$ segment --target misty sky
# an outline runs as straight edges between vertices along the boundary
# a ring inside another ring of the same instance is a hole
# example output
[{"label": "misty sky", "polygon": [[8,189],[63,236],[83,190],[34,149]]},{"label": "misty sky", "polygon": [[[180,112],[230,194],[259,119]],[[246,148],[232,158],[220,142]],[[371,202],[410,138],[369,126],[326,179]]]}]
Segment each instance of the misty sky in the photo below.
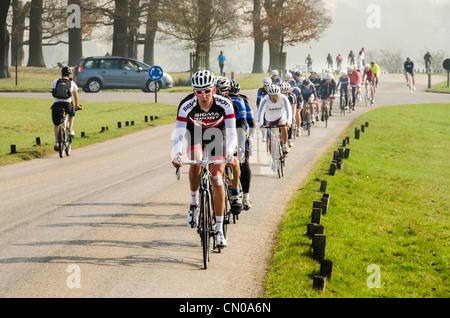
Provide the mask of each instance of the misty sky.
[{"label": "misty sky", "polygon": [[[287,48],[288,67],[298,64],[303,64],[308,53],[314,58],[315,66],[320,69],[325,67],[325,60],[328,53],[335,57],[339,52],[346,58],[350,49],[357,53],[363,46],[366,51],[381,49],[402,50],[405,56],[411,56],[414,60],[421,62],[426,49],[433,50],[444,50],[450,55],[450,0],[323,0],[326,4],[329,13],[333,19],[333,23],[319,42],[304,44]],[[217,57],[220,50],[224,50],[227,59],[225,68],[226,72],[252,69],[253,59],[253,40],[249,38],[244,38],[233,43],[218,43],[211,49],[211,62],[213,71],[218,72]],[[165,71],[171,72],[189,70],[189,50],[172,44],[161,43],[156,45],[155,58],[156,64],[162,66]],[[48,67],[55,67],[57,62],[63,62],[61,56],[67,56],[67,46],[62,45],[58,47],[44,48],[45,60]],[[84,56],[103,55],[111,51],[111,43],[94,43],[84,43]],[[264,55],[264,68],[268,67],[268,47],[266,43]],[[142,59],[143,46],[139,46],[139,54],[138,58]],[[379,10],[379,16],[373,9]],[[368,8],[373,10],[367,12]]]}]

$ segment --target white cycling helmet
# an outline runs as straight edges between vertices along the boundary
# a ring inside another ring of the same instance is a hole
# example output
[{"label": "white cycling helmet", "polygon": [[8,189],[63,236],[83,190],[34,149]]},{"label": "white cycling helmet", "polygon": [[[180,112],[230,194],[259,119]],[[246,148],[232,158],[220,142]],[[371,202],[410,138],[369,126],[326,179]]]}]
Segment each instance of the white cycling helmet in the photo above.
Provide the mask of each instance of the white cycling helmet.
[{"label": "white cycling helmet", "polygon": [[206,70],[201,70],[197,72],[191,77],[191,85],[193,89],[204,89],[209,88],[215,85],[215,78],[214,74],[210,71]]},{"label": "white cycling helmet", "polygon": [[280,88],[280,92],[284,94],[288,93],[290,88],[290,86],[288,82],[285,81],[281,83]]},{"label": "white cycling helmet", "polygon": [[322,77],[326,80],[331,80],[332,79],[332,75],[328,73],[326,74]]},{"label": "white cycling helmet", "polygon": [[348,72],[352,72],[353,70],[353,68],[352,67],[348,67],[347,70]]},{"label": "white cycling helmet", "polygon": [[276,70],[273,70],[271,74],[273,75],[271,76],[278,76],[279,74],[280,73]]},{"label": "white cycling helmet", "polygon": [[278,95],[280,92],[280,86],[276,85],[272,85],[270,86],[269,86],[268,90],[268,94],[271,95]]},{"label": "white cycling helmet", "polygon": [[347,72],[343,71],[341,72],[341,76],[343,76],[347,75]]},{"label": "white cycling helmet", "polygon": [[266,86],[270,86],[272,83],[272,79],[269,77],[265,77],[262,82],[263,85]]},{"label": "white cycling helmet", "polygon": [[364,68],[367,69],[371,68],[370,67],[370,65],[369,64],[365,64]]},{"label": "white cycling helmet", "polygon": [[229,80],[226,77],[220,76],[216,78],[216,85],[215,83],[216,88],[219,93],[224,93],[230,90],[231,85]]},{"label": "white cycling helmet", "polygon": [[288,80],[292,78],[292,73],[289,72],[285,74],[285,79]]}]

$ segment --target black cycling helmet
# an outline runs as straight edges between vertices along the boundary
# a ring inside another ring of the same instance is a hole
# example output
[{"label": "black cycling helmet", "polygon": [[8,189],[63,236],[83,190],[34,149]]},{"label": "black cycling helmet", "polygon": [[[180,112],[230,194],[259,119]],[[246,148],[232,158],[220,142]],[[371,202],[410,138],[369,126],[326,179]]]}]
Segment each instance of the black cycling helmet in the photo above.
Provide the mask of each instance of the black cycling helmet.
[{"label": "black cycling helmet", "polygon": [[63,67],[61,71],[62,76],[68,76],[72,74],[71,68],[66,66],[67,67]]},{"label": "black cycling helmet", "polygon": [[303,82],[303,86],[304,84],[305,86],[310,84],[310,81],[307,79],[306,78]]}]

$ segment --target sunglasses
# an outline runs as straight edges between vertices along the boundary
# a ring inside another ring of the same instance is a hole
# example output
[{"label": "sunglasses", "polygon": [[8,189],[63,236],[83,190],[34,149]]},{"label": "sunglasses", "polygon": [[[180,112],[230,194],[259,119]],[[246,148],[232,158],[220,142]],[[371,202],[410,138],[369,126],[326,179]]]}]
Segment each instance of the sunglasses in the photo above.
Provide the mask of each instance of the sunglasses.
[{"label": "sunglasses", "polygon": [[201,95],[203,94],[208,95],[214,90],[210,89],[206,89],[204,90],[194,90],[195,94],[197,95]]}]

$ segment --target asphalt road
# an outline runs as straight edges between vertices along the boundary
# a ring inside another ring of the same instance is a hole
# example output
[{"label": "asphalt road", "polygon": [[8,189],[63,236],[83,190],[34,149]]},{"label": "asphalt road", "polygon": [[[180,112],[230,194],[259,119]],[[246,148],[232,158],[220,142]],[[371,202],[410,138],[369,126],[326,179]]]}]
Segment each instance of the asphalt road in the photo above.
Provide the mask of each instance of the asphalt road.
[{"label": "asphalt road", "polygon": [[[409,95],[402,76],[390,75],[382,78],[374,108],[361,106],[350,115],[343,117],[336,111],[326,129],[322,123],[312,127],[312,135],[298,138],[288,157],[285,178],[279,179],[270,169],[270,161],[264,150],[266,145],[262,143],[252,158],[253,175],[251,193],[253,209],[243,212],[238,222],[229,226],[228,247],[220,253],[212,253],[210,267],[206,270],[202,269],[202,256],[199,238],[195,230],[187,227],[186,216],[190,198],[186,166],[182,169],[181,180],[177,181],[171,163],[171,135],[174,125],[159,127],[73,151],[70,157],[61,159],[56,155],[0,168],[0,297],[207,297],[262,297],[264,279],[278,227],[288,203],[320,156],[336,143],[338,138],[353,120],[363,113],[380,106],[415,103],[449,102],[449,95],[425,93],[427,78],[418,76],[417,91]],[[153,94],[137,93],[110,93],[88,94],[80,93],[82,100],[147,101]],[[158,102],[177,104],[185,94],[158,93]],[[0,97],[12,96],[48,98],[48,94],[0,94]],[[256,91],[245,91],[252,101],[256,100]]]}]

